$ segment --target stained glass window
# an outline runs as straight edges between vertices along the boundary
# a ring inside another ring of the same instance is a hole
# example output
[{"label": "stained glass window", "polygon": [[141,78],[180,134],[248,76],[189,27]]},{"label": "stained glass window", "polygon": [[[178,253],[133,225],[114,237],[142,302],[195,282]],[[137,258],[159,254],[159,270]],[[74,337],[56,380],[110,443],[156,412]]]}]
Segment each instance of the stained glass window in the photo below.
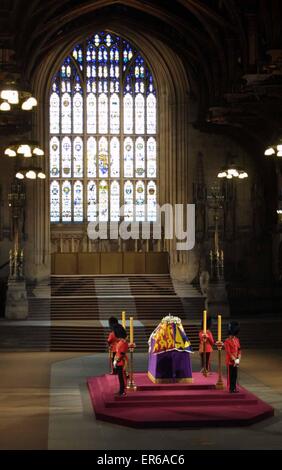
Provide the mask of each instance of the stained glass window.
[{"label": "stained glass window", "polygon": [[124,220],[154,221],[156,217],[156,206],[158,198],[158,145],[157,122],[157,97],[153,77],[144,58],[129,42],[118,36],[108,32],[101,32],[93,35],[82,44],[78,44],[64,60],[51,85],[49,102],[50,160],[50,218],[52,223],[80,223],[99,219],[105,221],[120,221],[120,207],[124,206]]}]

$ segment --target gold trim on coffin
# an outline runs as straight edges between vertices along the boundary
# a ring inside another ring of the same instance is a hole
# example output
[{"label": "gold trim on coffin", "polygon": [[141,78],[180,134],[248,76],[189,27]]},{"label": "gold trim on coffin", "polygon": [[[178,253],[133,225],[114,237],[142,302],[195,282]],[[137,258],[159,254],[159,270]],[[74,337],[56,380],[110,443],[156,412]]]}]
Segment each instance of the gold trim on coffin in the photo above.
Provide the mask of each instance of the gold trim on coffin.
[{"label": "gold trim on coffin", "polygon": [[154,383],[159,384],[178,383],[193,383],[193,378],[185,378],[167,379],[156,379],[149,371],[147,374],[150,380]]}]

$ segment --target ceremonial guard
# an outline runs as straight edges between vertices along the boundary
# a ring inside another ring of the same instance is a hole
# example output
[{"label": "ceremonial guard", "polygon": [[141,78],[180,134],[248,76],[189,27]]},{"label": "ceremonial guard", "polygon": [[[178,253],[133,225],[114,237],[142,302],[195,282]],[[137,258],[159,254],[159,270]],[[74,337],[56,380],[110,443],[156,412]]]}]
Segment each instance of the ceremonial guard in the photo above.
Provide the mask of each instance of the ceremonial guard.
[{"label": "ceremonial guard", "polygon": [[[215,342],[211,331],[210,331],[212,320],[210,317],[207,320],[207,328],[206,333],[204,333],[203,326],[203,321],[201,327],[202,328],[199,333],[199,338],[200,342],[199,347],[199,351],[201,359],[201,371],[202,373],[205,367],[209,373],[210,371],[210,364],[211,354],[213,350],[213,346]],[[204,350],[204,342],[205,344],[205,353]]]},{"label": "ceremonial guard", "polygon": [[229,323],[228,328],[229,337],[225,340],[224,345],[226,353],[226,363],[228,371],[228,385],[230,393],[236,393],[237,391],[236,386],[237,382],[238,368],[240,363],[241,357],[241,351],[240,342],[238,337],[239,331],[239,325],[237,321],[233,321]]},{"label": "ceremonial guard", "polygon": [[118,324],[113,326],[113,331],[117,339],[115,357],[113,362],[113,366],[116,374],[118,375],[120,388],[118,393],[115,395],[123,397],[126,396],[126,390],[127,378],[126,374],[127,354],[129,348],[128,343],[126,339],[126,330],[120,325]]},{"label": "ceremonial guard", "polygon": [[111,372],[112,375],[114,373],[113,368],[113,363],[115,356],[116,353],[117,337],[116,337],[113,329],[115,325],[118,325],[118,319],[114,317],[110,317],[109,320],[109,327],[111,331],[110,332],[107,340],[109,348],[109,360]]}]

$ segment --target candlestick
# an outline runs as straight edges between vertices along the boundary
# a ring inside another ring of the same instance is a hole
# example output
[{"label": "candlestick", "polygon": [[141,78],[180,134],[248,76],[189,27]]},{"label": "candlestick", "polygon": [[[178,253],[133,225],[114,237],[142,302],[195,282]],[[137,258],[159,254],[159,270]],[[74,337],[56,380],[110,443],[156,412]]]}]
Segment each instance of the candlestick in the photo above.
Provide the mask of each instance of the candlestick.
[{"label": "candlestick", "polygon": [[221,343],[217,343],[218,353],[218,379],[216,385],[216,389],[221,390],[225,389],[224,388],[224,384],[222,378],[222,359],[221,357],[222,347]]},{"label": "candlestick", "polygon": [[136,391],[137,389],[137,387],[134,381],[133,363],[133,360],[134,348],[132,347],[129,348],[130,354],[130,366],[129,377],[129,381],[127,386],[127,390],[130,391]]},{"label": "candlestick", "polygon": [[134,342],[133,327],[133,317],[130,317],[130,343],[132,344]]},{"label": "candlestick", "polygon": [[218,315],[218,342],[221,342],[221,334],[222,330],[221,321],[222,318],[221,315]]},{"label": "candlestick", "polygon": [[126,328],[126,312],[124,311],[122,311],[122,325],[125,330]]},{"label": "candlestick", "polygon": [[[207,365],[206,348],[206,338],[204,338],[203,343],[203,356],[204,362],[203,375],[207,377],[208,375]],[[203,334],[206,335],[207,331],[207,312],[205,309],[203,312]]]},{"label": "candlestick", "polygon": [[203,312],[203,333],[206,334],[207,328],[207,312],[205,309]]}]

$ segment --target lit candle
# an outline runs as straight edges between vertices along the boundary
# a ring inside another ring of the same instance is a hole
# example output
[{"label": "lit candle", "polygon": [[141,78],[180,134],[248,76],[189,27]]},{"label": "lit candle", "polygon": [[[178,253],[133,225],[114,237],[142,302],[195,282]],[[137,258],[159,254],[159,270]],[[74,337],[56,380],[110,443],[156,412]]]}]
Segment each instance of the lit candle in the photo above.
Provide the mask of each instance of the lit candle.
[{"label": "lit candle", "polygon": [[218,315],[218,342],[221,342],[221,335],[222,331],[221,320],[222,319],[221,315]]},{"label": "lit candle", "polygon": [[125,330],[126,328],[126,312],[124,311],[122,311],[122,325]]},{"label": "lit candle", "polygon": [[134,339],[133,330],[133,317],[130,317],[130,343],[133,343]]},{"label": "lit candle", "polygon": [[204,334],[206,334],[207,328],[207,312],[205,309],[203,312],[203,330]]}]

